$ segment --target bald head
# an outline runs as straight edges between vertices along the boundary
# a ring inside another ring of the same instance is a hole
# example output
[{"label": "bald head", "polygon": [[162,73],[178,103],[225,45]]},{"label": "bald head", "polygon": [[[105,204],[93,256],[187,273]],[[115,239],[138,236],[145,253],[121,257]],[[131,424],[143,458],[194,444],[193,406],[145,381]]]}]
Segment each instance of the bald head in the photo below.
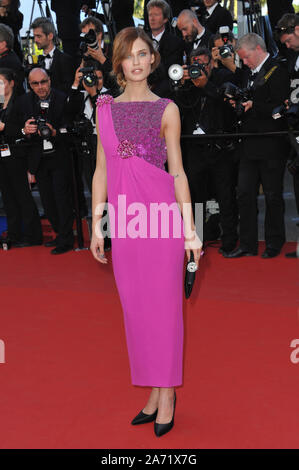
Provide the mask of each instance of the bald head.
[{"label": "bald head", "polygon": [[197,20],[195,21],[199,22],[198,18],[194,11],[187,9],[185,9],[181,11],[178,17],[178,22],[181,19],[186,19],[192,22],[193,20]]},{"label": "bald head", "polygon": [[200,23],[196,14],[191,10],[185,9],[180,13],[178,17],[177,26],[181,32],[184,40],[187,42],[192,42],[196,39],[197,35],[203,33],[203,27]]},{"label": "bald head", "polygon": [[50,79],[49,76],[45,70],[41,68],[35,68],[29,73],[28,80],[31,88],[34,93],[42,100],[43,100],[47,99],[50,93],[51,85]]},{"label": "bald head", "polygon": [[45,69],[41,68],[33,68],[29,74],[28,78],[29,82],[36,79],[36,77],[40,77],[40,75],[43,75],[43,77],[49,78],[49,77]]}]

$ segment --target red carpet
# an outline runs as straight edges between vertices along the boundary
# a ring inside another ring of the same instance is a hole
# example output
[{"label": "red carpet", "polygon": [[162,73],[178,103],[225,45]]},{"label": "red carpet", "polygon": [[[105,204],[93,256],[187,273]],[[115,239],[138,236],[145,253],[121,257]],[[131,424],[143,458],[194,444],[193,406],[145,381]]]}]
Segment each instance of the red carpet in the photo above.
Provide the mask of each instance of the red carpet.
[{"label": "red carpet", "polygon": [[[15,448],[165,448],[298,448],[299,382],[299,365],[290,361],[292,339],[299,338],[299,327],[297,311],[298,289],[298,264],[296,259],[287,260],[282,254],[277,258],[263,261],[260,257],[229,260],[219,255],[215,248],[208,248],[202,260],[195,291],[189,301],[185,301],[185,349],[184,386],[177,389],[177,405],[174,430],[159,439],[155,437],[152,424],[134,427],[129,422],[145,406],[149,389],[131,386],[121,308],[114,282],[111,264],[104,266],[96,263],[88,251],[73,252],[60,256],[51,256],[45,247],[34,247],[0,252],[1,273],[0,288],[1,315],[0,337],[5,343],[5,363],[0,365],[1,394],[0,407],[0,448]],[[294,244],[288,244],[283,253],[294,249]]]}]

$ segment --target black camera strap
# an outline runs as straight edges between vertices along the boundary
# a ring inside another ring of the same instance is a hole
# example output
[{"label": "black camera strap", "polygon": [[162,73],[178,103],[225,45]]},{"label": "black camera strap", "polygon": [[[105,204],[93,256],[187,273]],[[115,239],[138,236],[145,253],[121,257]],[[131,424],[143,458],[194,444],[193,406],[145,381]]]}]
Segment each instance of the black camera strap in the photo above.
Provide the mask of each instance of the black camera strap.
[{"label": "black camera strap", "polygon": [[264,65],[258,73],[253,82],[250,88],[253,91],[257,89],[259,87],[264,85],[269,79],[278,67],[278,65],[274,65],[270,70],[266,71]]}]

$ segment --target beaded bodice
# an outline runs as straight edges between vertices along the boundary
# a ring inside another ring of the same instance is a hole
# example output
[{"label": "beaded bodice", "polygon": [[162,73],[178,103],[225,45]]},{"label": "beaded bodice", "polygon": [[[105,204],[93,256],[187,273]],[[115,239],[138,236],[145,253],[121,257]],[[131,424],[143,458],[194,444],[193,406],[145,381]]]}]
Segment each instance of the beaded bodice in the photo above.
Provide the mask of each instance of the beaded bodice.
[{"label": "beaded bodice", "polygon": [[167,158],[165,139],[160,137],[161,121],[163,113],[170,100],[161,98],[154,102],[148,101],[144,102],[111,102],[111,110],[113,122],[116,135],[120,143],[119,150],[121,156],[125,156],[132,147],[136,156],[140,157],[159,168],[163,169]]}]

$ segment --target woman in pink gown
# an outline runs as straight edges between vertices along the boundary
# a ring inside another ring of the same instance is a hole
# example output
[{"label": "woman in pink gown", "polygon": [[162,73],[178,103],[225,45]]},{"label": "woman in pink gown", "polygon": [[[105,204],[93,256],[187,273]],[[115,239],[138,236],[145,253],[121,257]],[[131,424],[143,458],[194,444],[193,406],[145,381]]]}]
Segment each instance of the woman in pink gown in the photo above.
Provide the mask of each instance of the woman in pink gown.
[{"label": "woman in pink gown", "polygon": [[[190,195],[187,179],[183,169],[180,147],[180,117],[176,105],[169,100],[159,98],[150,91],[147,82],[147,77],[159,62],[159,56],[147,35],[140,28],[125,28],[115,38],[113,53],[113,70],[124,91],[116,100],[108,95],[99,98],[97,112],[98,146],[97,165],[93,180],[93,233],[91,243],[91,251],[96,260],[106,265],[103,234],[100,225],[107,196],[112,245],[112,261],[114,274],[123,310],[128,351],[133,385],[153,387],[145,408],[133,419],[132,424],[140,424],[154,421],[155,434],[160,437],[173,427],[176,396],[174,387],[182,385],[183,343],[183,316],[182,309],[184,248],[189,260],[191,249],[197,264],[200,256],[201,243],[196,234],[192,215]],[[169,174],[163,168],[167,159]],[[184,209],[187,205],[189,209],[186,216]]]}]

